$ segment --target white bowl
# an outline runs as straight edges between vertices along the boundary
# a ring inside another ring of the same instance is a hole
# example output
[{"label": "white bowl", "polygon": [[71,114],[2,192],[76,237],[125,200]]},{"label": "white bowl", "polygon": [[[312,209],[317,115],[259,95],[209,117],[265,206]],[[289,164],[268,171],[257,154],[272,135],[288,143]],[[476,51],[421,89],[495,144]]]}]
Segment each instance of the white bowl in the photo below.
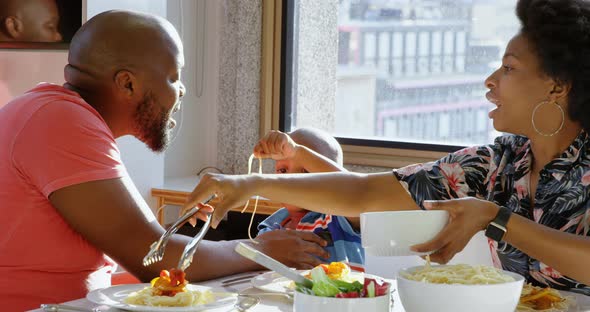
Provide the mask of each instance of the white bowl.
[{"label": "white bowl", "polygon": [[412,210],[407,211],[368,212],[360,214],[361,226],[361,241],[366,253],[375,256],[399,256],[424,255],[428,253],[420,253],[409,250],[411,246],[429,241],[437,235],[444,227],[448,221],[448,212],[443,210]]},{"label": "white bowl", "polygon": [[357,312],[361,311],[382,312],[389,312],[391,303],[391,293],[389,290],[386,295],[370,298],[340,298],[322,297],[305,294],[295,291],[294,294],[294,312],[327,312],[331,311],[346,312]]},{"label": "white bowl", "polygon": [[501,272],[512,277],[516,280],[499,284],[479,285],[443,284],[437,284],[411,280],[404,278],[402,273],[410,273],[419,268],[423,268],[423,265],[411,268],[403,269],[398,272],[397,286],[398,293],[402,304],[406,312],[419,312],[426,311],[449,312],[514,312],[519,301],[523,285],[524,279],[521,275],[506,271]]}]

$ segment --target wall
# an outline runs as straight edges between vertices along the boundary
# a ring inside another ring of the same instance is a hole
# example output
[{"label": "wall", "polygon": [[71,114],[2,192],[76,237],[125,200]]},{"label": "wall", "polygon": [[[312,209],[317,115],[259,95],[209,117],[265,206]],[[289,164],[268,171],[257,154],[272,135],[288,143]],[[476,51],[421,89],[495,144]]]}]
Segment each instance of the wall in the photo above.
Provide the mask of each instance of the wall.
[{"label": "wall", "polygon": [[182,74],[182,80],[185,85],[187,92],[183,100],[177,130],[174,134],[174,140],[165,154],[165,183],[173,179],[192,176],[196,178],[196,173],[202,168],[208,166],[216,166],[217,148],[217,114],[219,87],[219,53],[220,27],[225,13],[223,1],[210,0],[204,1],[168,0],[168,18],[177,28],[184,42],[185,64]]},{"label": "wall", "polygon": [[63,83],[63,68],[67,61],[67,52],[63,51],[39,51],[17,50],[0,50],[0,107],[9,101],[12,97],[17,96],[30,89],[40,82],[48,82]]},{"label": "wall", "polygon": [[238,1],[228,0],[224,2],[224,19],[221,25],[219,79],[219,109],[217,130],[218,150],[217,164],[220,169],[227,173],[247,173],[247,161],[253,147],[259,138],[259,117],[260,62],[261,50],[261,26],[262,4],[260,0],[242,0]]},{"label": "wall", "polygon": [[317,127],[329,132],[333,131],[335,123],[336,89],[336,74],[338,50],[336,44],[326,44],[331,42],[336,43],[338,39],[337,20],[338,1],[334,0],[299,0],[297,23],[295,33],[306,34],[301,36],[296,35],[295,51],[296,55],[296,74],[294,80],[296,110],[295,115],[296,120],[295,124],[299,127]]}]

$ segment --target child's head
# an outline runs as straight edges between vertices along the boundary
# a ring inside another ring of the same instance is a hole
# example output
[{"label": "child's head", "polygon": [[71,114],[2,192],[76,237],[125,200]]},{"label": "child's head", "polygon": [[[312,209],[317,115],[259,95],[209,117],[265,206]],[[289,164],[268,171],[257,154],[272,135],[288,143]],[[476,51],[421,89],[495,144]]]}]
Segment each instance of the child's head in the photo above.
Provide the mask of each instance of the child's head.
[{"label": "child's head", "polygon": [[[289,133],[289,135],[295,143],[302,145],[320,154],[341,165],[343,164],[343,152],[341,147],[337,140],[329,134],[321,130],[312,128],[300,128]],[[293,159],[284,159],[275,161],[275,172],[279,174],[282,173],[307,173],[307,172],[303,163],[299,163]],[[301,211],[304,209],[289,205],[284,205],[290,212]]]}]

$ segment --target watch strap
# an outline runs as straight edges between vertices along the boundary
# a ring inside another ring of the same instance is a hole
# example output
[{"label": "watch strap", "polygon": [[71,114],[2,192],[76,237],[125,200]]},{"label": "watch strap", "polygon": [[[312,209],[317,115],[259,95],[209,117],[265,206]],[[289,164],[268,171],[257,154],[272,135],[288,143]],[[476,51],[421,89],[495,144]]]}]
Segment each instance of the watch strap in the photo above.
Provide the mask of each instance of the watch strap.
[{"label": "watch strap", "polygon": [[508,208],[500,205],[500,208],[495,218],[490,222],[486,228],[485,235],[490,238],[498,242],[502,241],[504,235],[507,230],[506,227],[512,211]]}]

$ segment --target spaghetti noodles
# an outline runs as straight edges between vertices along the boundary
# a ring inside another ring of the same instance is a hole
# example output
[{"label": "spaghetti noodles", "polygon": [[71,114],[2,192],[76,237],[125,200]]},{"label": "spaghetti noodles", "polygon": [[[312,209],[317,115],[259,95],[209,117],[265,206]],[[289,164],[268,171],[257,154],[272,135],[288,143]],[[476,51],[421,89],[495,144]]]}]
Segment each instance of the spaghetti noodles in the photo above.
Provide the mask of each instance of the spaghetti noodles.
[{"label": "spaghetti noodles", "polygon": [[[248,228],[248,236],[251,242],[255,244],[259,243],[253,239],[251,235],[251,229],[254,219],[256,212],[259,199],[259,196],[256,196],[255,201],[254,207]],[[252,165],[254,158],[254,154],[251,154],[248,161],[248,175],[252,174]],[[262,158],[258,158],[259,165],[258,174],[262,174]],[[248,200],[245,205],[241,212],[242,213],[244,213],[248,206],[250,200]]]},{"label": "spaghetti noodles", "polygon": [[131,293],[125,300],[127,304],[162,307],[188,307],[211,303],[215,301],[215,298],[213,294],[210,290],[202,291],[203,292],[188,290],[178,293],[173,296],[162,296],[155,294],[155,289],[152,287],[147,287],[139,291]]},{"label": "spaghetti noodles", "polygon": [[187,288],[188,283],[185,279],[185,274],[182,270],[172,269],[170,271],[166,270],[162,270],[159,277],[153,279],[150,286],[136,292],[132,293],[123,301],[128,304],[162,307],[187,307],[211,303],[216,300],[212,292],[208,290],[202,292],[189,290]]},{"label": "spaghetti noodles", "polygon": [[430,266],[430,262],[428,260],[426,266],[411,273],[402,273],[402,276],[407,279],[412,280],[438,284],[464,284],[468,285],[483,284],[496,284],[514,281],[512,277],[504,274],[499,270],[493,267],[487,266],[473,266],[465,264],[442,266]]}]

